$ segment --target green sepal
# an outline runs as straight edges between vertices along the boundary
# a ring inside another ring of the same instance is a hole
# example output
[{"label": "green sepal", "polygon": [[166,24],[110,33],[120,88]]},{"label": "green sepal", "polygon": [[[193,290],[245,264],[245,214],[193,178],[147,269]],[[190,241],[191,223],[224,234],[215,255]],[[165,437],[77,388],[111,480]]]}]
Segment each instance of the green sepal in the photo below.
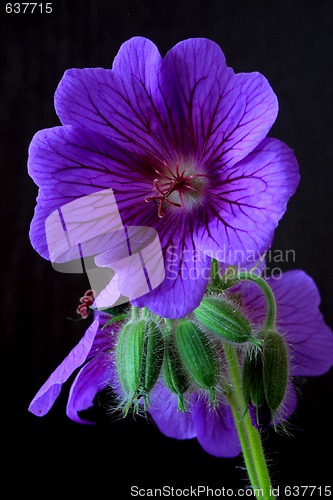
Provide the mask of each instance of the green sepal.
[{"label": "green sepal", "polygon": [[238,343],[251,342],[255,345],[260,345],[261,341],[257,338],[253,336],[250,323],[241,311],[237,304],[228,300],[223,297],[208,297],[203,299],[199,307],[194,310],[194,314],[197,319],[204,327],[228,341]]},{"label": "green sepal", "polygon": [[184,412],[186,408],[183,396],[189,387],[189,377],[184,369],[177,349],[173,338],[169,336],[165,339],[164,348],[164,358],[162,368],[162,375],[165,383],[169,390],[178,396],[178,409]]},{"label": "green sepal", "polygon": [[118,376],[127,400],[130,405],[135,397],[139,388],[140,379],[143,354],[143,348],[145,333],[145,322],[142,320],[137,322],[133,322],[131,321],[125,324],[119,336],[116,351],[116,360]]},{"label": "green sepal", "polygon": [[146,402],[149,406],[150,403],[149,398],[149,394],[156,383],[160,373],[162,365],[164,352],[164,342],[162,333],[158,325],[152,320],[145,321],[145,333],[143,351],[142,367],[141,368],[139,392],[145,396]]},{"label": "green sepal", "polygon": [[268,406],[272,413],[273,414],[279,409],[286,392],[289,374],[288,373],[288,355],[285,343],[281,335],[274,331],[270,331],[264,334],[264,340],[262,348],[263,362],[263,381],[265,397]]},{"label": "green sepal", "polygon": [[212,400],[214,398],[214,389],[218,380],[219,372],[218,360],[215,352],[207,337],[200,328],[190,321],[182,320],[178,324],[175,334],[176,344],[182,364],[189,376],[199,388],[209,391]]}]

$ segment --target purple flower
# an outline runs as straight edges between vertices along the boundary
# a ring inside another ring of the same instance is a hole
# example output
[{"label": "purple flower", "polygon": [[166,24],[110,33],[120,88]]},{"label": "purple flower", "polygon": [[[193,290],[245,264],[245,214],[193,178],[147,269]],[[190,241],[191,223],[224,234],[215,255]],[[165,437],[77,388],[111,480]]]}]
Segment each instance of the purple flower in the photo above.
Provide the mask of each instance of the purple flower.
[{"label": "purple flower", "polygon": [[29,173],[40,188],[30,234],[32,245],[44,258],[50,258],[45,235],[45,221],[50,214],[67,203],[100,190],[112,188],[124,226],[145,226],[157,229],[164,254],[166,277],[157,288],[136,300],[137,307],[147,306],[158,315],[171,318],[182,317],[199,305],[208,283],[211,256],[229,264],[245,261],[248,253],[260,255],[270,247],[274,230],[299,182],[297,161],[291,149],[278,140],[266,137],[277,116],[278,106],[276,97],[266,79],[259,73],[235,73],[226,64],[224,55],[218,45],[207,39],[189,39],[179,43],[162,59],[155,45],[147,39],[136,37],[123,44],[110,70],[100,68],[67,70],[55,94],[55,107],[63,126],[39,131],[32,140],[29,153]]},{"label": "purple flower", "polygon": [[[290,384],[282,407],[281,418],[286,419],[294,412],[297,402],[296,393],[292,383],[293,377],[315,376],[325,373],[333,364],[333,338],[332,331],[325,323],[319,309],[320,299],[317,288],[312,279],[302,271],[297,270],[287,272],[279,279],[268,279],[278,302],[278,326],[288,345],[291,360],[290,367]],[[49,411],[60,391],[62,385],[77,368],[83,364],[71,387],[67,407],[67,415],[76,422],[91,423],[80,418],[80,412],[93,406],[93,400],[97,393],[110,386],[121,396],[121,388],[116,376],[115,361],[113,354],[118,330],[109,326],[103,329],[105,318],[98,315],[81,341],[52,375],[36,395],[29,408],[34,414],[41,416]],[[226,401],[221,397],[216,411],[209,402],[207,395],[202,390],[187,395],[188,411],[184,413],[177,411],[177,396],[169,391],[160,380],[151,394],[151,405],[149,412],[159,428],[165,435],[178,439],[196,438],[204,449],[210,454],[221,457],[230,457],[238,455],[241,450],[231,411]],[[243,284],[242,289],[242,300],[245,311],[254,324],[261,325],[265,316],[265,300],[256,286],[252,284]]]},{"label": "purple flower", "polygon": [[[284,337],[287,343],[290,354],[290,380],[285,399],[282,405],[281,418],[286,419],[294,412],[297,402],[296,392],[292,383],[293,377],[317,376],[325,373],[333,364],[333,338],[332,331],[325,323],[319,309],[320,297],[316,286],[312,279],[302,271],[295,270],[287,272],[279,279],[267,279],[276,297],[278,308],[278,325],[279,331]],[[199,392],[191,394],[187,413],[177,412],[177,397],[160,384],[156,391],[152,395],[151,399],[152,405],[149,411],[160,430],[168,436],[178,439],[187,439],[196,437],[200,444],[208,453],[220,457],[230,457],[238,455],[241,450],[231,410],[226,401],[221,398],[219,407],[215,411],[209,403],[207,396]],[[265,315],[265,301],[259,289],[254,284],[244,284],[241,291],[243,307],[247,314],[254,324],[262,325]]]}]

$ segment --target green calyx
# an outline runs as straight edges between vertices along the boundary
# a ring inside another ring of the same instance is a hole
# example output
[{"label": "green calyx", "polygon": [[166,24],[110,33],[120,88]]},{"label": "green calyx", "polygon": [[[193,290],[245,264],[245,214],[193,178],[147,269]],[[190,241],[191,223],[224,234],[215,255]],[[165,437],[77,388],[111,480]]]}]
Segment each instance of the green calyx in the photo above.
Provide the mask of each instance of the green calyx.
[{"label": "green calyx", "polygon": [[153,321],[149,319],[131,319],[123,328],[120,334],[116,350],[116,362],[119,379],[123,389],[125,402],[124,411],[126,415],[133,402],[137,409],[139,401],[143,396],[144,402],[144,410],[149,403],[149,395],[155,384],[160,373],[163,360],[164,343],[162,334],[157,324]]},{"label": "green calyx", "polygon": [[153,320],[148,320],[145,324],[145,332],[142,362],[140,373],[139,394],[143,394],[145,401],[145,405],[150,405],[149,395],[156,383],[160,373],[163,361],[164,347],[163,335],[157,324]]},{"label": "green calyx", "polygon": [[213,347],[204,333],[200,328],[190,321],[186,320],[180,320],[175,332],[175,340],[180,359],[183,366],[189,377],[194,383],[198,387],[209,392],[211,401],[215,401],[215,387],[218,381],[219,371],[218,359]]},{"label": "green calyx", "polygon": [[194,310],[194,314],[197,320],[208,330],[228,341],[238,343],[250,342],[256,345],[260,345],[261,341],[257,338],[253,336],[250,323],[242,313],[239,307],[234,303],[223,297],[208,297],[203,299],[199,307]]},{"label": "green calyx", "polygon": [[286,347],[283,338],[275,331],[270,331],[265,334],[262,353],[263,353],[263,380],[265,396],[267,404],[273,414],[278,411],[283,400],[286,392],[288,380],[288,356]]},{"label": "green calyx", "polygon": [[242,386],[244,398],[247,405],[251,402],[258,408],[265,403],[265,396],[263,380],[263,359],[262,352],[257,349],[250,349],[246,355],[244,360],[242,378]]},{"label": "green calyx", "polygon": [[275,422],[275,415],[279,416],[280,408],[286,392],[288,380],[288,356],[286,347],[283,338],[275,331],[271,331],[265,332],[263,331],[259,333],[259,337],[263,339],[261,350],[253,348],[248,350],[244,359],[242,377],[242,387],[244,399],[247,406],[251,403],[256,407],[257,422],[259,425],[259,408],[265,406],[270,410],[274,424]]},{"label": "green calyx", "polygon": [[183,367],[174,339],[171,336],[165,339],[164,354],[162,369],[162,375],[165,383],[169,390],[178,396],[178,410],[184,412],[186,408],[184,400],[184,395],[189,387],[189,377]]},{"label": "green calyx", "polygon": [[[116,360],[118,376],[127,400],[130,405],[136,396],[138,391],[141,376],[141,372],[143,353],[143,348],[145,332],[145,324],[143,320],[136,322],[130,321],[123,327],[118,340],[116,351]],[[128,412],[129,406],[126,407]]]}]

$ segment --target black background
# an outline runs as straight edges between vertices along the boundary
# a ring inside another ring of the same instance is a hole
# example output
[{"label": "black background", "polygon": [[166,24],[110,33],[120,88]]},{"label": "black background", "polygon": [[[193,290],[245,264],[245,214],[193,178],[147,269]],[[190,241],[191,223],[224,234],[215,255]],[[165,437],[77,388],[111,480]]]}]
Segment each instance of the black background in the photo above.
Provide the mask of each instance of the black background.
[{"label": "black background", "polygon": [[[1,333],[1,455],[6,462],[4,479],[11,478],[12,493],[22,485],[27,493],[47,499],[49,488],[76,491],[77,497],[89,487],[112,498],[127,498],[132,483],[145,488],[167,484],[175,487],[203,484],[218,487],[244,487],[246,483],[241,459],[217,459],[206,454],[194,440],[181,442],[164,437],[153,424],[142,420],[107,418],[102,407],[97,412],[99,424],[95,426],[81,426],[70,421],[65,415],[65,405],[70,384],[66,384],[52,411],[41,420],[27,412],[28,404],[42,383],[81,337],[90,321],[77,321],[75,310],[79,298],[89,286],[86,277],[56,273],[30,246],[28,232],[38,190],[26,172],[27,151],[30,140],[37,130],[59,125],[53,106],[53,95],[65,69],[73,67],[110,67],[121,43],[135,35],[145,36],[153,40],[163,54],[181,39],[200,36],[210,38],[222,46],[230,66],[237,71],[260,71],[268,78],[279,99],[280,113],[270,135],[283,140],[294,149],[300,164],[301,184],[276,232],[273,249],[295,249],[296,261],[282,264],[283,269],[302,268],[314,277],[322,295],[321,309],[328,324],[333,327],[332,216],[333,199],[332,192],[333,5],[331,1],[278,1],[218,0],[212,1],[78,0],[52,2],[56,12],[51,16],[5,14],[5,2],[1,1],[1,51],[0,82],[2,218],[1,303],[2,322]],[[333,371],[325,375],[310,379],[304,384],[297,412],[290,424],[291,436],[269,432],[264,438],[275,484],[280,485],[330,485],[332,481],[331,457],[325,455],[332,445],[333,404],[332,399]]]}]

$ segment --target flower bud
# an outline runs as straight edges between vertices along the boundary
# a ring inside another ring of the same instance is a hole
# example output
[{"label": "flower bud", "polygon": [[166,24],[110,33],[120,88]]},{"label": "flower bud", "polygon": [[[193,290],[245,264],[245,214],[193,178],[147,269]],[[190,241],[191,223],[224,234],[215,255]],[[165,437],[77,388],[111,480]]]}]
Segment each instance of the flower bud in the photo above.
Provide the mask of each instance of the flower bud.
[{"label": "flower bud", "polygon": [[145,333],[145,322],[141,320],[137,322],[131,321],[124,326],[119,337],[116,350],[116,360],[118,375],[128,403],[127,410],[137,393],[139,386],[141,375],[141,370],[143,354],[143,349]]},{"label": "flower bud", "polygon": [[142,319],[138,321],[131,321],[125,325],[119,337],[116,352],[117,368],[119,377],[127,402],[125,409],[126,413],[134,399],[143,396],[145,400],[144,405],[149,404],[149,395],[157,380],[160,373],[163,360],[163,355],[164,345],[162,333],[156,323],[150,320]]},{"label": "flower bud", "polygon": [[265,397],[263,379],[263,360],[262,351],[252,349],[247,352],[244,360],[242,376],[242,388],[245,401],[247,406],[251,403],[257,408],[261,406],[265,403]]},{"label": "flower bud", "polygon": [[288,378],[288,359],[286,347],[282,337],[275,331],[259,332],[259,337],[263,339],[262,348],[248,350],[244,358],[242,377],[242,388],[245,401],[247,408],[251,402],[256,407],[256,418],[258,426],[263,424],[263,414],[266,421],[272,415],[274,423],[274,415],[278,410],[284,398],[287,386]]},{"label": "flower bud", "polygon": [[149,393],[153,388],[157,380],[161,370],[163,359],[164,344],[162,332],[154,321],[148,320],[145,324],[145,336],[144,340],[142,364],[140,374],[139,392],[144,395],[147,403],[149,404]]},{"label": "flower bud", "polygon": [[202,325],[212,332],[224,338],[225,340],[238,343],[251,342],[256,345],[260,345],[261,341],[252,335],[251,325],[247,319],[241,312],[237,305],[222,298],[208,297],[209,298],[204,298],[198,308],[194,310],[194,315]]},{"label": "flower bud", "polygon": [[178,410],[185,412],[185,407],[183,395],[187,390],[189,386],[189,382],[188,377],[183,367],[177,350],[173,340],[170,337],[165,340],[164,358],[162,368],[162,373],[164,381],[169,390],[178,395]]},{"label": "flower bud", "polygon": [[186,320],[182,320],[178,324],[175,334],[177,348],[183,365],[185,369],[196,385],[200,388],[209,391],[211,400],[214,400],[215,386],[217,382],[219,370],[218,369],[218,361],[215,352],[209,342],[205,335],[196,325],[191,322]]},{"label": "flower bud", "polygon": [[287,386],[288,378],[288,359],[287,350],[283,338],[275,331],[270,331],[265,334],[262,350],[263,360],[263,381],[265,397],[268,406],[272,413],[278,410],[284,398]]}]

